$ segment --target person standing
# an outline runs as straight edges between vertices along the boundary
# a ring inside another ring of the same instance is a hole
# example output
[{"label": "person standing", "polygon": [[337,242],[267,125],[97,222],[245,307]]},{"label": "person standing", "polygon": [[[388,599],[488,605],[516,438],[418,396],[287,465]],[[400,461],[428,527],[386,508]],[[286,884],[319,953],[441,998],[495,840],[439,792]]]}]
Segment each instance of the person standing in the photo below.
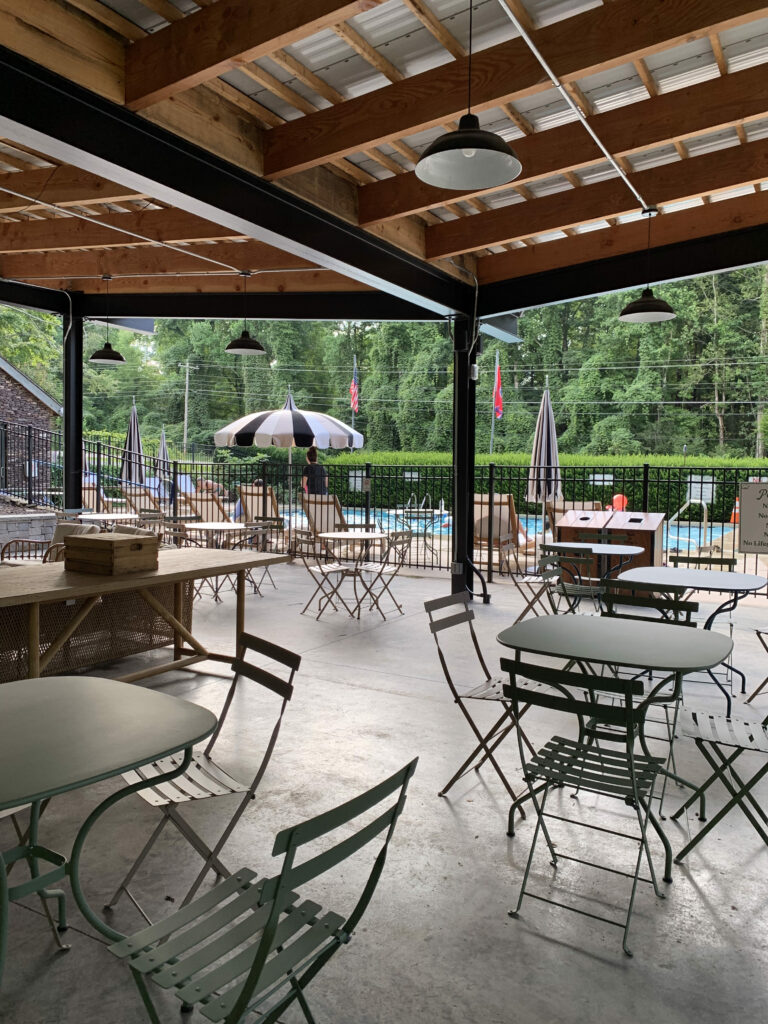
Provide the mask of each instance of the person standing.
[{"label": "person standing", "polygon": [[302,486],[306,494],[315,494],[324,495],[328,493],[328,474],[326,469],[318,463],[318,454],[317,447],[313,445],[308,449],[306,459],[307,464],[304,469],[302,475]]}]

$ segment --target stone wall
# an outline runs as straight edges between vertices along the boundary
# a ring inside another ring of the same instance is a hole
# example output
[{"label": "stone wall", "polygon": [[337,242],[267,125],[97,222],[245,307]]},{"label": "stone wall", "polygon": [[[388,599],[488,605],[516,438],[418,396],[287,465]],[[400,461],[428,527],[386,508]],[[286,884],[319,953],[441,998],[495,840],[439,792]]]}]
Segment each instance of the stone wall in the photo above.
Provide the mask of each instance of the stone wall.
[{"label": "stone wall", "polygon": [[27,482],[28,459],[27,424],[35,428],[32,452],[32,465],[33,488],[36,493],[47,491],[50,486],[51,445],[49,436],[38,431],[48,432],[54,428],[55,417],[51,410],[14,379],[0,369],[0,421],[5,423],[2,451],[4,463],[0,468],[0,485],[12,493],[23,495]]},{"label": "stone wall", "polygon": [[24,514],[0,515],[0,549],[8,540],[20,538],[51,541],[56,523],[56,516],[51,513],[29,513]]}]

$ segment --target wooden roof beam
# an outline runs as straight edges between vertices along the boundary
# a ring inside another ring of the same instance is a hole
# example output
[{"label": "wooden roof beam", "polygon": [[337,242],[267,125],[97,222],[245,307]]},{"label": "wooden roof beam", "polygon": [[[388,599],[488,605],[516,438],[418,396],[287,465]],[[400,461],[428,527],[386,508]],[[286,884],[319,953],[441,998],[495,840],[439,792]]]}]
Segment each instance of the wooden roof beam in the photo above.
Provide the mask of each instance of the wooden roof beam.
[{"label": "wooden roof beam", "polygon": [[[653,147],[670,143],[768,115],[768,75],[762,65],[592,116],[588,121],[612,153],[619,158]],[[511,186],[587,166],[604,158],[580,123],[574,122],[528,137],[515,140],[512,144],[523,165],[522,176]],[[362,225],[382,222],[416,213],[445,202],[500,190],[490,189],[464,193],[438,189],[425,185],[412,172],[395,181],[388,179],[365,186],[359,192],[359,218]]]},{"label": "wooden roof beam", "polygon": [[[529,236],[576,226],[632,212],[638,209],[637,200],[621,179],[615,178],[480,214],[460,223],[449,222],[429,227],[426,232],[427,259],[445,257],[522,239]],[[768,140],[759,140],[746,145],[714,152],[632,174],[630,179],[641,194],[657,205],[680,201],[763,181],[768,177]]]},{"label": "wooden roof beam", "polygon": [[139,110],[216,77],[226,71],[269,54],[379,4],[381,0],[268,0],[255,4],[250,0],[221,0],[216,4],[204,8],[133,44],[126,54],[126,103],[131,109]]},{"label": "wooden roof beam", "polygon": [[100,277],[105,274],[202,273],[218,271],[216,265],[196,257],[194,252],[242,270],[250,270],[258,277],[258,271],[289,269],[313,269],[311,263],[258,242],[250,241],[185,247],[184,253],[154,245],[142,245],[134,248],[94,249],[84,252],[76,251],[37,253],[0,253],[0,272],[3,276],[25,280],[36,278]]},{"label": "wooden roof beam", "polygon": [[[477,274],[481,285],[510,280],[522,276],[550,271],[645,250],[647,243],[647,223],[643,220],[574,236],[570,238],[538,244],[528,249],[515,249],[503,254],[496,254],[478,259]],[[768,192],[753,194],[709,204],[705,207],[674,212],[655,219],[653,229],[653,247],[675,244],[768,223]]]},{"label": "wooden roof beam", "polygon": [[[242,279],[236,275],[214,273],[195,276],[176,275],[113,277],[109,284],[109,295],[123,293],[164,294],[170,291],[177,293],[227,293],[240,296],[237,310],[233,306],[233,315],[242,316]],[[368,287],[332,271],[315,269],[293,273],[261,275],[250,278],[248,282],[248,294],[280,292],[314,292],[335,291],[348,292],[371,291]],[[70,291],[81,291],[87,294],[106,294],[106,283],[100,279],[67,277],[43,282],[48,287]]]},{"label": "wooden roof beam", "polygon": [[[281,126],[265,138],[265,176],[274,179],[412,133],[438,125],[465,112],[467,57],[452,62]],[[696,4],[678,2],[672,7],[664,0],[647,0],[639,9],[636,0],[618,0],[538,30],[535,38],[556,74],[566,83],[679,44],[755,20],[766,14],[765,0],[733,0],[726,6],[719,0],[697,0]],[[552,87],[525,43],[518,38],[473,54],[473,110],[482,111]],[[191,17],[187,21],[220,8],[221,4]]]},{"label": "wooden roof beam", "polygon": [[[36,209],[47,203],[65,207],[84,204],[117,202],[147,198],[145,194],[133,191],[119,184],[103,179],[74,167],[63,165],[54,169],[46,168],[23,171],[0,177],[0,213],[6,214],[29,209]],[[3,190],[4,186],[12,191],[32,197],[32,201],[15,196]]]}]

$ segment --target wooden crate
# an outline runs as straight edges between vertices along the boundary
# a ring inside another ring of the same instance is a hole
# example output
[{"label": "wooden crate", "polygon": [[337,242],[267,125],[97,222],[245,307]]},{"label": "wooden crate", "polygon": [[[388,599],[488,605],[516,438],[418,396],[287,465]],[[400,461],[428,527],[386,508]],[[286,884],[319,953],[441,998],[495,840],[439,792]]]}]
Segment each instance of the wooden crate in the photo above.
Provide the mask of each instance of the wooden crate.
[{"label": "wooden crate", "polygon": [[157,569],[159,540],[157,536],[148,537],[125,534],[104,533],[100,534],[70,535],[64,538],[65,548],[65,569],[69,571],[107,575],[120,575],[149,570]]}]

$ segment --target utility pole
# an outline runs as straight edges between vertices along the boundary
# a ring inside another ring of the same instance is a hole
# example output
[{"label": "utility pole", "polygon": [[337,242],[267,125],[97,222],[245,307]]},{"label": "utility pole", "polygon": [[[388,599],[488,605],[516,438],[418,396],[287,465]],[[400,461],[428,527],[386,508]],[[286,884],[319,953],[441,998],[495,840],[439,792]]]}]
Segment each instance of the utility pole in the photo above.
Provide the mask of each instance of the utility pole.
[{"label": "utility pole", "polygon": [[190,369],[197,369],[197,367],[190,367],[189,359],[183,364],[178,364],[180,368],[185,367],[185,382],[184,405],[183,430],[183,451],[186,456],[187,450],[188,422],[189,390],[189,379]]}]

